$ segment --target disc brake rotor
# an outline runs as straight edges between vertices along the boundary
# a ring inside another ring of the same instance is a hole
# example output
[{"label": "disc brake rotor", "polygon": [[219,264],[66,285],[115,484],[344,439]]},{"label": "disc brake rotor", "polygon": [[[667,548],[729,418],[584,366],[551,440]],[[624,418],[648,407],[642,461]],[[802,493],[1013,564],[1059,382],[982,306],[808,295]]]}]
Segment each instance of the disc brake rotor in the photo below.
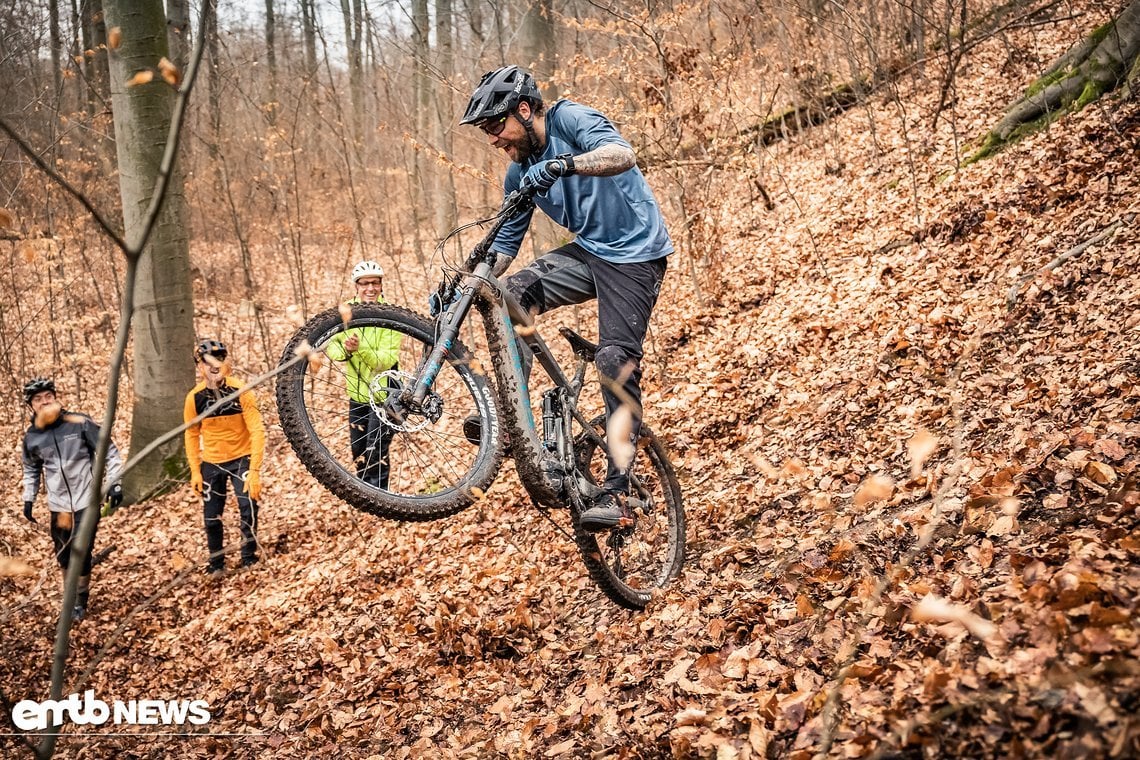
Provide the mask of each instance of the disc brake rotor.
[{"label": "disc brake rotor", "polygon": [[408,410],[403,422],[397,422],[388,412],[385,405],[389,394],[414,383],[414,375],[396,370],[387,370],[373,376],[369,384],[370,406],[383,425],[401,432],[417,432],[432,423],[440,417],[436,410],[442,411],[442,400],[434,393],[426,397],[422,410]]}]

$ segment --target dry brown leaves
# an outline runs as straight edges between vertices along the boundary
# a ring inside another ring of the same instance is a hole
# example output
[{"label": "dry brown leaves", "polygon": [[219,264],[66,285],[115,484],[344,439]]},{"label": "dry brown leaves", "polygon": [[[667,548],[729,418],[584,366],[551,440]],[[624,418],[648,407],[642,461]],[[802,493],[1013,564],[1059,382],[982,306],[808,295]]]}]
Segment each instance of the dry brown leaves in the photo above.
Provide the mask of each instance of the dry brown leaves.
[{"label": "dry brown leaves", "polygon": [[[468,512],[434,525],[395,525],[354,513],[312,483],[273,432],[262,516],[266,561],[250,570],[180,588],[138,618],[96,672],[90,688],[116,698],[142,698],[154,692],[210,701],[215,732],[265,732],[253,739],[149,740],[154,756],[545,757],[810,758],[830,739],[832,756],[1126,756],[1140,753],[1133,712],[1140,696],[1138,376],[1140,227],[1129,222],[1113,240],[1026,284],[1011,315],[1003,311],[1008,286],[1135,207],[1140,111],[1135,103],[1085,111],[988,162],[939,176],[953,161],[953,134],[932,134],[914,183],[895,103],[881,99],[823,129],[771,149],[783,176],[773,212],[749,201],[746,180],[724,198],[722,239],[701,305],[677,266],[659,303],[645,377],[647,418],[672,450],[687,501],[690,552],[685,575],[640,615],[617,609],[591,586],[572,545],[528,505],[510,468]],[[77,630],[72,657],[84,663],[122,616],[183,564],[204,562],[199,506],[185,492],[105,521],[99,539],[120,547],[95,573],[92,617]],[[0,683],[9,698],[39,697],[58,592],[24,576],[0,579],[4,597],[24,606],[9,620]],[[1000,50],[984,48],[962,74],[957,117],[975,131],[998,107],[979,73],[1003,67]],[[43,537],[5,516],[0,537],[12,545],[45,547]],[[912,126],[937,95],[923,89],[903,102]],[[837,139],[846,162],[839,175],[827,167]],[[834,723],[824,714],[834,694]]]}]

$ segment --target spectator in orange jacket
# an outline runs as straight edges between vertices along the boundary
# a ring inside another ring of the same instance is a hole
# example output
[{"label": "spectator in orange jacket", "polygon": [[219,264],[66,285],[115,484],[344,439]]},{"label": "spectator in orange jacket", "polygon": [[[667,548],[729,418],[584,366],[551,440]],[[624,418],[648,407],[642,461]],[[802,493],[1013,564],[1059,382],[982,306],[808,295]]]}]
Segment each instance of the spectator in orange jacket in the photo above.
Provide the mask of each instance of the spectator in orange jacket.
[{"label": "spectator in orange jacket", "polygon": [[[225,503],[227,481],[232,483],[238,505],[242,538],[241,564],[244,568],[258,561],[256,535],[261,487],[260,470],[264,455],[265,436],[263,423],[254,391],[244,391],[238,397],[209,412],[208,416],[185,430],[185,445],[191,472],[191,486],[201,495],[209,556],[206,572],[212,576],[224,572],[224,531],[221,517]],[[183,420],[188,423],[226,396],[243,387],[243,383],[230,377],[231,366],[225,345],[215,340],[203,340],[196,348],[194,354],[200,381],[186,396]]]}]

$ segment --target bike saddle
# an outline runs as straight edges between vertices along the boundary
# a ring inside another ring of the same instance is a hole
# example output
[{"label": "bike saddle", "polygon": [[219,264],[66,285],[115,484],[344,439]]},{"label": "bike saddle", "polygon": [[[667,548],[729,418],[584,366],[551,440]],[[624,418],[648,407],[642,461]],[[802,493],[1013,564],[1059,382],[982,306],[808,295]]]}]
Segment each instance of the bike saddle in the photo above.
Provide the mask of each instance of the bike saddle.
[{"label": "bike saddle", "polygon": [[568,341],[575,355],[578,356],[588,362],[594,361],[598,346],[584,338],[569,328],[563,327],[559,329],[560,334]]}]

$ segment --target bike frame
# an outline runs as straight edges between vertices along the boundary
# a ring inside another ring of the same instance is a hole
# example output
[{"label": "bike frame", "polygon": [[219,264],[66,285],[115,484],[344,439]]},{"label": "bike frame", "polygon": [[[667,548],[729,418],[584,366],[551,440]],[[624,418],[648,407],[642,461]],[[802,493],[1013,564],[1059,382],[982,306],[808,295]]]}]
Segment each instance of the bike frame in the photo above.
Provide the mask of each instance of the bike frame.
[{"label": "bike frame", "polygon": [[[416,381],[402,399],[417,408],[423,408],[438,374],[459,337],[460,330],[474,306],[481,313],[490,351],[503,359],[494,363],[498,409],[504,414],[510,437],[510,449],[525,489],[538,504],[548,507],[581,506],[582,498],[591,499],[600,489],[579,474],[575,465],[572,420],[577,420],[585,434],[609,456],[607,445],[576,408],[588,362],[580,355],[574,376],[568,377],[534,327],[534,319],[493,275],[490,246],[502,225],[530,202],[529,196],[506,200],[504,212],[468,258],[467,272],[452,283],[454,299],[436,318],[436,342],[427,359],[417,372]],[[541,441],[532,409],[524,357],[516,339],[516,324],[525,328],[519,335],[556,386],[544,399],[544,428]],[[499,419],[491,419],[492,440],[499,441]]]}]

